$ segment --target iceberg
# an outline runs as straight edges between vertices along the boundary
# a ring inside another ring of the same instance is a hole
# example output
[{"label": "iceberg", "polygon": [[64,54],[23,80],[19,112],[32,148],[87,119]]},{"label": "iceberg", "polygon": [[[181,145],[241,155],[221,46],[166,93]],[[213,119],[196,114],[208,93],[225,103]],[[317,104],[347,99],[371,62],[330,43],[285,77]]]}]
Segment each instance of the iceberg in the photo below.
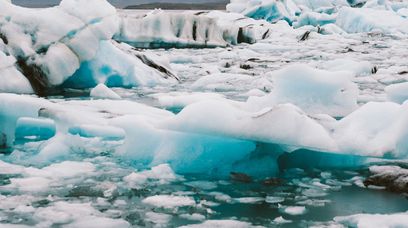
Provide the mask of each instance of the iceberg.
[{"label": "iceberg", "polygon": [[[1,107],[6,107],[12,103],[14,108],[1,109],[0,117],[6,124],[2,125],[2,147],[12,147],[15,138],[23,138],[27,136],[35,136],[46,140],[50,138],[40,151],[37,159],[50,160],[69,154],[72,147],[83,147],[77,143],[88,138],[99,138],[102,142],[112,140],[123,140],[115,149],[116,156],[127,158],[149,166],[167,163],[178,173],[197,173],[228,177],[230,172],[243,172],[258,176],[276,175],[280,168],[291,167],[288,162],[296,164],[300,156],[310,156],[320,166],[338,167],[340,162],[343,166],[364,164],[363,157],[352,158],[347,155],[404,158],[408,147],[405,140],[407,132],[404,128],[406,120],[406,106],[393,103],[369,103],[365,105],[338,121],[323,115],[309,115],[296,106],[289,104],[280,104],[258,108],[247,102],[234,102],[227,99],[214,99],[199,101],[188,105],[176,115],[170,112],[129,101],[101,100],[79,101],[62,101],[55,103],[39,98],[7,94],[0,94]],[[324,153],[337,153],[342,155],[325,157]],[[295,156],[282,156],[287,152],[294,152]],[[389,122],[379,121],[387,118]],[[320,155],[311,153],[325,152]],[[72,139],[77,134],[80,138]]]},{"label": "iceberg", "polygon": [[341,151],[347,151],[347,153],[369,156],[380,156],[406,158],[408,145],[406,139],[408,132],[406,128],[408,119],[407,111],[408,103],[401,105],[390,102],[369,102],[358,109],[354,112],[337,122],[333,134],[333,136],[337,141]]},{"label": "iceberg", "polygon": [[253,43],[260,39],[265,38],[269,30],[267,23],[263,23],[237,14],[230,14],[216,11],[210,12],[201,12],[197,13],[191,12],[175,13],[158,10],[145,14],[127,14],[126,11],[122,12],[120,27],[119,32],[114,35],[115,40],[127,43],[135,47],[144,48],[186,48],[225,47],[228,45],[242,43]]},{"label": "iceberg", "polygon": [[[42,9],[32,9],[24,8],[13,5],[7,1],[1,1],[2,6],[0,10],[1,17],[0,20],[2,37],[10,54],[16,58],[16,65],[30,82],[35,92],[39,94],[44,94],[46,89],[60,84],[74,73],[79,67],[80,62],[92,59],[95,55],[98,49],[100,40],[109,40],[117,30],[118,23],[117,22],[116,9],[105,1],[81,1],[65,0],[57,7]],[[96,12],[91,5],[98,5],[98,9]],[[48,23],[51,17],[54,23]]]},{"label": "iceberg", "polygon": [[[106,1],[84,1],[64,0],[56,7],[41,9],[30,9],[16,6],[7,1],[2,0],[0,12],[0,58],[1,62],[0,69],[2,80],[0,87],[0,92],[30,93],[34,92],[41,96],[60,93],[66,87],[75,88],[82,87],[89,88],[103,82],[109,86],[144,86],[163,82],[165,78],[177,78],[171,71],[159,63],[130,47],[116,43],[112,39],[119,29],[120,20],[115,8]],[[98,5],[98,10],[94,10],[94,5]],[[54,23],[48,23],[51,17]]]},{"label": "iceberg", "polygon": [[[226,102],[216,101],[214,100],[195,103],[184,108],[177,116],[162,123],[162,126],[169,129],[187,132],[221,136],[267,143],[305,147],[331,149],[335,148],[334,143],[324,128],[295,106],[287,104],[280,105],[270,108],[266,108],[262,109],[257,112],[249,112]],[[308,132],[315,132],[309,135]]]},{"label": "iceberg", "polygon": [[348,71],[342,71],[334,72],[316,69],[310,67],[305,65],[293,65],[280,70],[269,73],[268,77],[272,82],[273,88],[270,94],[262,97],[250,97],[248,101],[250,106],[261,107],[270,107],[276,104],[281,104],[288,103],[295,104],[309,114],[328,114],[337,117],[344,116],[357,109],[357,98],[359,91],[356,84],[351,81],[353,76]]},{"label": "iceberg", "polygon": [[258,227],[251,224],[251,223],[234,220],[207,220],[200,224],[198,224],[183,226],[180,228],[194,228],[213,227],[220,227],[233,228],[231,227],[240,228],[254,228]]},{"label": "iceberg", "polygon": [[291,0],[280,2],[282,1],[276,1],[266,0],[262,1],[252,0],[243,0],[245,1],[237,0],[232,0],[230,4],[227,5],[227,11],[232,12],[240,13],[248,17],[256,19],[262,19],[266,20],[270,22],[276,22],[280,20],[285,20],[289,23],[292,23],[295,17],[300,14],[300,10],[295,3]]},{"label": "iceberg", "polygon": [[[385,10],[369,8],[353,8],[345,7],[341,8],[337,17],[336,24],[345,31],[349,33],[359,33],[379,31],[383,33],[390,34],[408,34],[408,20],[400,16],[391,10]],[[383,18],[387,18],[387,20],[383,20]]]},{"label": "iceberg", "polygon": [[399,83],[390,85],[385,88],[385,90],[388,100],[394,102],[402,104],[403,103],[407,100],[408,100],[408,82],[404,82],[406,83]]},{"label": "iceberg", "polygon": [[232,12],[240,13],[248,17],[256,19],[263,19],[273,23],[283,20],[287,21],[290,24],[297,23],[299,27],[307,22],[316,23],[316,18],[320,18],[321,24],[333,22],[334,17],[328,16],[319,16],[319,14],[332,14],[337,12],[340,7],[350,5],[344,0],[332,0],[328,1],[322,0],[286,0],[282,1],[262,0],[232,0],[230,4],[227,5],[227,11]]},{"label": "iceberg", "polygon": [[178,77],[167,67],[161,63],[155,62],[154,58],[149,58],[141,52],[133,49],[131,46],[113,41],[101,41],[99,50],[93,59],[82,63],[80,68],[63,84],[63,87],[72,88],[85,88],[94,87],[99,84],[104,84],[110,87],[124,87],[128,88],[141,86],[152,86],[165,83],[177,83]]},{"label": "iceberg", "polygon": [[293,23],[293,27],[296,28],[309,25],[317,27],[318,26],[323,26],[329,24],[333,24],[335,23],[337,18],[336,15],[331,15],[324,13],[308,12],[304,12],[306,13],[301,14],[296,22]]}]

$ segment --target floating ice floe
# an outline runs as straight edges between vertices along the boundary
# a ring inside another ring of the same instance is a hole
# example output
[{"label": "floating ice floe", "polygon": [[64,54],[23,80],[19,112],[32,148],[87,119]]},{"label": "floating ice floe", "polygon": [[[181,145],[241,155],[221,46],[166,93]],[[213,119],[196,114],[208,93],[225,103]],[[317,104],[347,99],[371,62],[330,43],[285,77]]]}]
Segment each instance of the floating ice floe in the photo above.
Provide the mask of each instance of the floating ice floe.
[{"label": "floating ice floe", "polygon": [[[14,140],[17,124],[22,127],[24,126],[32,128],[36,126],[50,132],[55,126],[49,122],[45,123],[46,119],[51,119],[55,121],[58,132],[62,134],[69,132],[88,137],[96,137],[98,136],[108,138],[123,138],[123,130],[115,128],[115,126],[108,126],[108,122],[106,118],[130,114],[141,115],[146,115],[147,120],[157,117],[172,116],[171,112],[153,108],[140,104],[132,102],[124,101],[100,100],[88,101],[71,101],[63,104],[53,103],[45,99],[11,94],[0,94],[1,119],[3,123],[0,128],[2,136],[0,145],[5,146],[11,145]],[[41,118],[37,121],[30,119],[23,119],[19,121],[20,117]]]},{"label": "floating ice floe", "polygon": [[163,195],[158,195],[154,196],[151,196],[147,198],[145,198],[142,202],[146,204],[150,205],[154,207],[171,209],[173,208],[191,206],[195,206],[196,203],[191,197],[183,196]]},{"label": "floating ice floe", "polygon": [[67,224],[66,227],[85,227],[96,226],[105,228],[124,227],[131,227],[131,225],[126,221],[122,219],[114,219],[106,217],[100,212],[89,203],[76,203],[60,202],[56,202],[49,206],[41,208],[34,213],[34,218],[39,222],[38,225],[41,226],[51,226],[59,224]]},{"label": "floating ice floe", "polygon": [[201,101],[208,100],[222,100],[226,97],[222,95],[217,93],[210,93],[198,92],[194,93],[178,92],[172,92],[170,93],[162,93],[150,95],[153,97],[158,100],[158,102],[161,107],[174,109],[175,108],[183,108],[188,105]]},{"label": "floating ice floe", "polygon": [[121,99],[121,97],[116,93],[112,90],[108,88],[105,84],[98,84],[96,87],[91,90],[90,95],[92,97],[97,98],[114,99]]},{"label": "floating ice floe", "polygon": [[163,226],[163,227],[167,225],[170,221],[172,217],[172,216],[167,214],[161,213],[152,212],[148,212],[144,215],[146,216],[146,221],[150,222],[156,225],[157,226]]},{"label": "floating ice floe", "polygon": [[347,71],[336,72],[332,72],[321,70],[311,68],[305,65],[294,65],[278,71],[270,73],[269,77],[273,84],[273,88],[270,94],[263,97],[257,97],[251,98],[247,102],[261,107],[270,106],[277,104],[291,103],[296,105],[308,113],[313,114],[328,114],[334,116],[344,116],[354,111],[357,107],[357,96],[359,92],[356,84],[351,81],[352,77]]},{"label": "floating ice floe", "polygon": [[254,226],[247,222],[243,222],[234,220],[207,220],[200,224],[188,225],[180,227],[183,228],[206,228],[215,227],[234,228],[253,228],[258,227],[260,228],[260,226]]},{"label": "floating ice floe", "polygon": [[278,225],[292,223],[292,222],[291,220],[287,220],[285,219],[281,216],[276,218],[273,220],[274,225],[275,224]]},{"label": "floating ice floe", "polygon": [[264,78],[257,76],[251,76],[243,74],[219,73],[215,73],[217,74],[212,74],[202,77],[192,84],[192,87],[198,90],[211,91],[217,92],[226,91],[231,91],[239,89],[256,88],[266,90],[270,89],[272,86],[271,82]]},{"label": "floating ice floe", "polygon": [[178,217],[192,221],[203,221],[207,218],[205,216],[197,213],[193,213],[195,214],[182,214]]},{"label": "floating ice floe", "polygon": [[323,67],[331,71],[348,71],[352,72],[355,76],[367,76],[376,73],[376,67],[371,63],[367,61],[358,61],[351,59],[335,59],[337,60],[328,61],[323,64]]},{"label": "floating ice floe", "polygon": [[306,207],[302,206],[280,206],[281,211],[286,214],[294,216],[299,215],[305,214],[307,211]]},{"label": "floating ice floe", "polygon": [[377,228],[400,227],[404,227],[408,226],[408,213],[396,213],[394,214],[360,214],[348,216],[341,217],[337,217],[333,220],[336,222],[342,224],[346,226],[353,226],[362,228],[379,227]]},{"label": "floating ice floe", "polygon": [[127,185],[133,188],[140,188],[150,180],[154,180],[155,181],[159,184],[163,184],[171,182],[176,180],[178,178],[177,177],[173,170],[166,164],[161,165],[150,168],[152,169],[150,170],[139,172],[134,172],[123,178]]},{"label": "floating ice floe", "polygon": [[371,102],[364,105],[349,115],[337,122],[333,134],[333,138],[335,138],[340,148],[340,151],[362,155],[371,156],[380,156],[403,157],[407,157],[408,145],[406,138],[408,133],[406,128],[408,119],[408,103],[401,105],[389,102]]},{"label": "floating ice floe", "polygon": [[388,100],[390,100],[390,101],[402,104],[403,103],[407,100],[408,100],[408,82],[404,82],[406,83],[399,83],[390,85],[385,88],[385,91],[387,95]]},{"label": "floating ice floe", "polygon": [[4,162],[0,162],[0,174],[15,174],[22,175],[22,177],[10,179],[10,183],[1,187],[1,191],[11,191],[28,192],[42,194],[49,191],[50,186],[55,186],[59,179],[63,178],[68,183],[74,180],[82,180],[86,177],[95,174],[95,169],[94,165],[88,162],[81,162],[63,161],[65,162],[52,164],[41,169],[31,167],[27,168],[22,166],[12,165]]}]

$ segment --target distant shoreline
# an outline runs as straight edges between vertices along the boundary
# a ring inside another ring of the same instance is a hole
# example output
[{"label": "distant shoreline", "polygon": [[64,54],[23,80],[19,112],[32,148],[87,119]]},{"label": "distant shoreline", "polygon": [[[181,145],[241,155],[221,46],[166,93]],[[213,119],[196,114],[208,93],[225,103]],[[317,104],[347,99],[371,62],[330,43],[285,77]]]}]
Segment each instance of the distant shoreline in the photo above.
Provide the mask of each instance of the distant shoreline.
[{"label": "distant shoreline", "polygon": [[147,4],[131,5],[123,8],[126,9],[151,9],[160,8],[164,10],[225,10],[226,6],[229,2],[230,1],[226,1],[222,2],[218,2],[200,3],[149,3]]},{"label": "distant shoreline", "polygon": [[[116,7],[119,9],[135,9],[146,10],[159,8],[165,10],[225,10],[226,6],[229,2],[229,0],[225,0],[220,2],[196,3],[159,3],[161,2],[153,3],[140,4],[134,5],[130,5],[123,7]],[[59,4],[39,4],[31,3],[28,5],[23,5],[21,6],[32,8],[44,8],[56,6]]]}]

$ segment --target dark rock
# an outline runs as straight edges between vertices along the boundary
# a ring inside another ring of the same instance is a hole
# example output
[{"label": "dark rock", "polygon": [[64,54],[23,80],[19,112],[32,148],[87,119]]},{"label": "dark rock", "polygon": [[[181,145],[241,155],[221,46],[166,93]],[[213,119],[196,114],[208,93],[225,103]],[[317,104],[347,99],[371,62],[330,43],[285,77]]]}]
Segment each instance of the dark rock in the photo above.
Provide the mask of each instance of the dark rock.
[{"label": "dark rock", "polygon": [[301,37],[299,41],[304,41],[308,39],[311,32],[310,31],[306,31]]},{"label": "dark rock", "polygon": [[48,93],[47,89],[51,87],[51,86],[48,81],[47,75],[46,74],[41,67],[34,64],[30,64],[28,63],[28,59],[25,59],[19,58],[16,63],[19,69],[28,80],[36,94],[40,96],[46,96]]},{"label": "dark rock", "polygon": [[251,178],[249,175],[243,173],[231,172],[230,175],[231,180],[244,183],[249,183],[253,182],[252,176]]},{"label": "dark rock", "polygon": [[3,42],[3,43],[7,45],[8,43],[8,39],[4,34],[0,32],[0,38]]},{"label": "dark rock", "polygon": [[266,186],[274,186],[281,185],[283,182],[283,180],[279,178],[268,178],[264,180],[263,180],[262,184]]},{"label": "dark rock", "polygon": [[393,192],[402,193],[408,193],[408,169],[405,169],[398,166],[374,166],[370,167],[370,171],[373,175],[367,178],[364,182],[365,187],[372,185],[377,186],[381,186],[386,187],[386,189]]},{"label": "dark rock", "polygon": [[378,71],[378,67],[376,66],[374,66],[371,71],[372,74],[376,74]]},{"label": "dark rock", "polygon": [[248,70],[253,68],[251,65],[247,64],[241,64],[240,67],[242,69]]}]

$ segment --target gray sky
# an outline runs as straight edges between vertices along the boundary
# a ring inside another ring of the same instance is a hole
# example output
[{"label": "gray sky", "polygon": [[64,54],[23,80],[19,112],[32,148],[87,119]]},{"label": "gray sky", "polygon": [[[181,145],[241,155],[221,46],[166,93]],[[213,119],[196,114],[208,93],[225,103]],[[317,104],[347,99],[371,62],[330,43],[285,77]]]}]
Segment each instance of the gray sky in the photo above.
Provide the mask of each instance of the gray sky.
[{"label": "gray sky", "polygon": [[[117,7],[123,7],[129,5],[134,5],[146,3],[168,2],[187,3],[196,3],[215,2],[219,2],[223,0],[107,0]],[[53,5],[57,4],[61,1],[59,0],[12,0],[13,3],[19,5],[31,7],[37,7],[42,6]]]}]

